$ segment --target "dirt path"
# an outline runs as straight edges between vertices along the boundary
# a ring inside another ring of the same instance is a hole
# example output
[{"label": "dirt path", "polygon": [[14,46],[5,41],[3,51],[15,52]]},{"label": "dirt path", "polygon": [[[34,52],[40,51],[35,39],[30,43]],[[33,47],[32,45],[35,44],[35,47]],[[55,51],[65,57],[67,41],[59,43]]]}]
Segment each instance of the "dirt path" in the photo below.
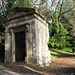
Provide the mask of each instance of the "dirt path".
[{"label": "dirt path", "polygon": [[18,73],[6,70],[0,70],[0,75],[32,75],[32,74],[20,73]]},{"label": "dirt path", "polygon": [[75,55],[74,55],[63,53],[59,51],[54,51],[61,54],[58,58],[52,60],[52,62],[49,67],[47,67],[45,68],[46,72],[50,74],[51,72],[51,75],[71,75],[73,72],[74,74],[75,75]]},{"label": "dirt path", "polygon": [[61,65],[60,67],[63,66],[70,67],[74,67],[75,69],[75,55],[63,53],[59,51],[53,51],[61,54],[60,55],[57,59],[52,60],[53,63],[52,64],[54,63],[55,65],[55,63],[59,65],[56,66]]},{"label": "dirt path", "polygon": [[[57,52],[61,54],[58,58],[52,60],[52,64],[51,62],[50,66],[46,67],[35,67],[31,66],[29,67],[33,67],[33,69],[25,67],[24,65],[19,65],[21,66],[15,65],[9,65],[3,68],[4,69],[10,70],[15,72],[24,73],[29,73],[33,75],[33,74],[36,75],[75,75],[75,55],[67,54],[57,51]],[[34,69],[35,69],[35,70],[34,71]]]}]

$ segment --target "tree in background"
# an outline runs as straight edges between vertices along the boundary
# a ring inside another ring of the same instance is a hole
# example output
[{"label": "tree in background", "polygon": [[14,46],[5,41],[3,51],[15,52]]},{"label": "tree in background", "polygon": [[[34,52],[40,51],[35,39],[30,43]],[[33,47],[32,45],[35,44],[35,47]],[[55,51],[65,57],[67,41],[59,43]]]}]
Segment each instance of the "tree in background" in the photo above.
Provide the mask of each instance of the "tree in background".
[{"label": "tree in background", "polygon": [[[53,0],[51,5],[52,9],[50,10],[54,9],[52,15],[53,16],[52,19],[52,24],[49,28],[51,29],[50,35],[49,46],[51,47],[58,48],[71,47],[72,45],[71,44],[71,40],[72,42],[70,35],[72,28],[71,19],[73,15],[74,10],[73,9],[73,5],[72,7],[73,3],[71,0],[66,1],[68,0],[59,0],[56,4],[56,2],[57,1]],[[56,5],[53,5],[54,4]]]},{"label": "tree in background", "polygon": [[73,37],[71,44],[72,42],[72,51],[75,52],[75,0],[73,0],[73,4],[74,14],[72,18],[72,29],[73,29],[71,33],[72,39]]},{"label": "tree in background", "polygon": [[3,19],[5,14],[4,10],[5,12],[5,7],[4,9],[5,5],[3,1],[4,0],[2,0],[2,4],[0,1],[0,10],[1,8],[0,13],[0,36],[3,35],[4,31]]},{"label": "tree in background", "polygon": [[51,28],[52,32],[50,32],[50,36],[49,45],[51,47],[57,48],[61,48],[71,46],[70,42],[71,38],[70,39],[68,28],[68,23],[65,27],[61,22],[59,25],[58,19],[58,15],[56,11],[54,14],[54,17],[52,21],[54,21],[52,23],[52,27]]},{"label": "tree in background", "polygon": [[6,8],[6,13],[8,14],[13,8],[18,7],[23,7],[27,8],[31,7],[31,3],[30,0],[5,0],[7,1]]},{"label": "tree in background", "polygon": [[[4,13],[5,9],[4,6],[5,8],[4,3],[2,3],[0,1],[0,62],[3,62],[2,58],[3,60],[4,58],[4,36],[3,38],[4,34],[4,28],[3,21],[5,13],[5,11]],[[2,0],[2,2],[4,1]]]}]

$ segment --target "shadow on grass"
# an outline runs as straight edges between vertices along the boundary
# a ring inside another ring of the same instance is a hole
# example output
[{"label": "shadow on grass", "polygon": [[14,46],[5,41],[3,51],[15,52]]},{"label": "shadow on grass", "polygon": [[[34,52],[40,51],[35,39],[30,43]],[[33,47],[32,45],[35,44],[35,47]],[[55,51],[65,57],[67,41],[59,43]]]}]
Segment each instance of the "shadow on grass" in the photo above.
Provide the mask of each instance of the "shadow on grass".
[{"label": "shadow on grass", "polygon": [[64,53],[59,51],[51,50],[51,51],[61,54],[57,57],[75,57],[75,55],[71,54]]},{"label": "shadow on grass", "polygon": [[65,51],[69,53],[75,53],[73,52],[69,51]]},{"label": "shadow on grass", "polygon": [[61,55],[51,53],[52,56],[59,57]]}]

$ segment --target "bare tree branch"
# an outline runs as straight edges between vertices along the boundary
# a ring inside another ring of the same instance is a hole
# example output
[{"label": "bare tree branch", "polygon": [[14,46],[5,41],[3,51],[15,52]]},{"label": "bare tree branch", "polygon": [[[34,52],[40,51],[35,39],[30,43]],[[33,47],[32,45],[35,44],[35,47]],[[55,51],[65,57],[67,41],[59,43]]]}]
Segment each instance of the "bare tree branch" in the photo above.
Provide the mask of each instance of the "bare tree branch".
[{"label": "bare tree branch", "polygon": [[55,2],[55,0],[53,0],[51,6],[49,7],[52,7]]},{"label": "bare tree branch", "polygon": [[56,12],[57,10],[57,9],[61,1],[62,0],[59,0],[55,9]]},{"label": "bare tree branch", "polygon": [[60,22],[60,18],[62,10],[64,0],[62,0],[62,5],[61,3],[59,14],[58,18],[58,22]]},{"label": "bare tree branch", "polygon": [[62,15],[72,10],[73,8],[74,7],[70,8],[70,9],[66,11],[61,14]]}]

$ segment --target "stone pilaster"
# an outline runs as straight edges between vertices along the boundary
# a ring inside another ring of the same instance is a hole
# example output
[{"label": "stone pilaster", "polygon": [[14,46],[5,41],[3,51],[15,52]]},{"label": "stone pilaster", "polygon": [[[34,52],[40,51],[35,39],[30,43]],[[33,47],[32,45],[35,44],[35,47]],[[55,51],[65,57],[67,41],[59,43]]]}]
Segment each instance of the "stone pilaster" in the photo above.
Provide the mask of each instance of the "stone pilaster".
[{"label": "stone pilaster", "polygon": [[9,28],[6,28],[5,33],[5,62],[11,62],[11,34],[9,30],[7,29]]},{"label": "stone pilaster", "polygon": [[12,55],[11,53],[12,58],[12,60],[11,58],[12,62],[15,62],[15,35],[12,29],[11,28],[11,32],[12,42],[12,53],[11,51]]}]

